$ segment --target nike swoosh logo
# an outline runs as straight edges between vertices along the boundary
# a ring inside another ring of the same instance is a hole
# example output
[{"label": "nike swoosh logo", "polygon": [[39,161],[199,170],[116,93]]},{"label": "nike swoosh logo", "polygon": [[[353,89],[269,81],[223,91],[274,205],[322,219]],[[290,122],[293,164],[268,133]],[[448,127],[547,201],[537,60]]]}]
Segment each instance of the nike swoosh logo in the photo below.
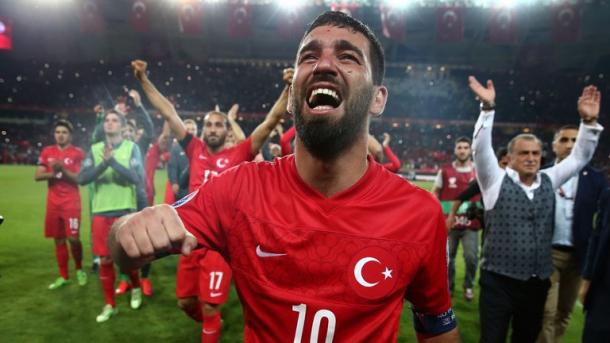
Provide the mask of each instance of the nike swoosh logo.
[{"label": "nike swoosh logo", "polygon": [[256,255],[259,257],[265,258],[270,257],[275,257],[288,255],[284,253],[278,253],[266,252],[261,249],[260,245],[257,245],[256,250]]},{"label": "nike swoosh logo", "polygon": [[214,330],[210,330],[204,329],[203,328],[202,333],[208,335],[214,334],[218,331]]},{"label": "nike swoosh logo", "polygon": [[222,293],[211,292],[210,295],[212,297],[218,297],[220,296],[224,294]]}]

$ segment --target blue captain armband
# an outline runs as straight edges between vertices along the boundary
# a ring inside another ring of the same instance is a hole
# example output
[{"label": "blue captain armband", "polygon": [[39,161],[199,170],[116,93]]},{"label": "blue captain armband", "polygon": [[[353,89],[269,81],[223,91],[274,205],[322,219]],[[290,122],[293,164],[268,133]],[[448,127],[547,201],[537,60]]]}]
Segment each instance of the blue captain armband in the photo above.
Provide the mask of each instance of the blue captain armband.
[{"label": "blue captain armband", "polygon": [[452,309],[450,308],[445,312],[437,315],[433,315],[421,313],[412,308],[413,315],[414,321],[413,319],[415,330],[419,333],[428,336],[434,336],[439,335],[454,329],[457,325],[455,315]]}]

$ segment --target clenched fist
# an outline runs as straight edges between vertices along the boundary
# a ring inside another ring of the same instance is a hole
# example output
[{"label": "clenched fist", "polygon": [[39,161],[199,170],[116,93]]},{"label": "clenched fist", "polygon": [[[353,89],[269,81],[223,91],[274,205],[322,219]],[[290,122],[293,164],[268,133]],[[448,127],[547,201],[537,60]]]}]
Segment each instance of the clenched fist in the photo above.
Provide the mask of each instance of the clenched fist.
[{"label": "clenched fist", "polygon": [[178,251],[187,256],[197,245],[197,239],[186,230],[175,209],[168,205],[164,204],[146,208],[137,213],[123,218],[113,225],[109,240],[113,260],[117,262],[123,267],[134,268],[154,260],[156,255]]},{"label": "clenched fist", "polygon": [[146,62],[142,60],[135,60],[131,62],[131,66],[132,66],[135,78],[141,81],[146,77],[147,66],[147,62]]}]

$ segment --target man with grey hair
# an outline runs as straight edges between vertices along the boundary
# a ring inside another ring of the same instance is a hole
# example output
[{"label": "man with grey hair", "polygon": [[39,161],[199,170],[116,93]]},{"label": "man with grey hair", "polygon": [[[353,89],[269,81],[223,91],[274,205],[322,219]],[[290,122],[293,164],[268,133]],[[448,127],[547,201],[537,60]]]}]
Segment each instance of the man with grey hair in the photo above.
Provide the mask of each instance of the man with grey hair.
[{"label": "man with grey hair", "polygon": [[553,269],[551,254],[551,245],[553,233],[555,197],[554,190],[562,185],[586,165],[593,155],[603,127],[597,123],[601,96],[595,85],[586,87],[578,101],[577,109],[582,120],[574,148],[562,162],[541,171],[542,142],[533,134],[521,134],[512,139],[508,145],[509,164],[505,170],[499,167],[492,148],[491,133],[494,118],[495,90],[491,79],[484,87],[472,75],[469,79],[469,87],[481,101],[481,113],[475,127],[473,141],[474,163],[485,206],[486,232],[481,261],[480,302],[481,342],[505,342],[509,325],[512,321],[512,342],[535,342],[542,327],[543,311]]}]

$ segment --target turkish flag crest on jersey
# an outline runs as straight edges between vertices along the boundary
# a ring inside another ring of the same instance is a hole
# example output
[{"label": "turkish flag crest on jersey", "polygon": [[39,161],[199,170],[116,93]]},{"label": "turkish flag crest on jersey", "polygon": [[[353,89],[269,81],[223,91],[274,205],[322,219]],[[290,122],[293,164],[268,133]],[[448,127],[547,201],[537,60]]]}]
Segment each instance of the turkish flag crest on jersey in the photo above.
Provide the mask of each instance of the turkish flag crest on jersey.
[{"label": "turkish flag crest on jersey", "polygon": [[348,272],[348,276],[352,289],[360,296],[367,299],[379,299],[391,293],[394,289],[396,285],[398,277],[397,263],[396,258],[385,250],[379,247],[367,247],[359,252],[352,258]]}]

